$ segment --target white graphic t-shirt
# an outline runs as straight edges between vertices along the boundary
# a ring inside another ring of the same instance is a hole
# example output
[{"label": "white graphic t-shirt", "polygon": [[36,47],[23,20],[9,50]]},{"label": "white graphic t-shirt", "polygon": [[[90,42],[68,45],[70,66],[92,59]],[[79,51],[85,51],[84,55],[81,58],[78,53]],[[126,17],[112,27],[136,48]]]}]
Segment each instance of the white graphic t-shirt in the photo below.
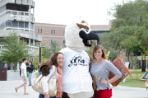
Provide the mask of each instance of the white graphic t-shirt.
[{"label": "white graphic t-shirt", "polygon": [[60,51],[61,52],[64,54],[64,58],[63,73],[63,91],[69,93],[87,92],[89,92],[93,91],[92,86],[92,80],[91,76],[89,72],[89,63],[90,59],[88,55],[85,51],[79,52],[73,50],[69,48],[65,48]]}]

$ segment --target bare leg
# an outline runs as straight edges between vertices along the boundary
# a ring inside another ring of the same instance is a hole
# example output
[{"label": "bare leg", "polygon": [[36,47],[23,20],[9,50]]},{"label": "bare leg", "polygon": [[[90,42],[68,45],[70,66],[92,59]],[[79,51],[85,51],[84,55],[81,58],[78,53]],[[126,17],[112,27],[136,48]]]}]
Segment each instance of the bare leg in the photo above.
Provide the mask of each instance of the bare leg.
[{"label": "bare leg", "polygon": [[16,92],[17,92],[19,88],[24,87],[24,95],[28,95],[27,90],[27,79],[26,78],[22,78],[24,83],[19,86],[15,88]]},{"label": "bare leg", "polygon": [[25,83],[24,86],[24,95],[28,95],[30,93],[27,93],[27,83]]},{"label": "bare leg", "polygon": [[17,92],[19,88],[23,87],[25,83],[24,83],[19,86],[15,88],[16,92]]}]

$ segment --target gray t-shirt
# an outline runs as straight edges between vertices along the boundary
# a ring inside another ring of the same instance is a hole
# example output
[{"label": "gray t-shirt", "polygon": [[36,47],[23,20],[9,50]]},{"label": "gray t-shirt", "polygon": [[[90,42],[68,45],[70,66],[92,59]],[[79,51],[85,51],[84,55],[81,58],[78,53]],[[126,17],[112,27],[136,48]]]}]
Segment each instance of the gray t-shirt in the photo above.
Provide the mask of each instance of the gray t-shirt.
[{"label": "gray t-shirt", "polygon": [[90,68],[90,72],[93,77],[95,78],[97,86],[97,90],[101,90],[108,89],[110,88],[110,84],[105,84],[100,81],[105,80],[109,80],[109,73],[111,72],[116,75],[118,76],[118,78],[122,77],[122,74],[110,61],[106,60],[101,61],[103,62],[97,63],[92,63]]}]

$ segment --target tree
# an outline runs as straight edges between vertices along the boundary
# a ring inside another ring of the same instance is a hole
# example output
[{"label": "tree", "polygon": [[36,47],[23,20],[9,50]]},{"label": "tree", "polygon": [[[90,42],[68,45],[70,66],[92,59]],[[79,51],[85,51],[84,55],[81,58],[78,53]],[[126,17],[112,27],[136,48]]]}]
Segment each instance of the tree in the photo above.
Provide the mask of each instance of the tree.
[{"label": "tree", "polygon": [[51,46],[50,47],[46,46],[43,48],[42,49],[42,53],[41,51],[42,55],[41,57],[42,57],[44,61],[50,58],[51,56],[52,55],[56,52],[60,50],[60,48],[57,42],[56,41],[52,41],[51,44]]},{"label": "tree", "polygon": [[1,53],[1,59],[6,62],[10,64],[14,64],[14,70],[16,70],[16,66],[17,62],[21,61],[20,60],[28,55],[27,52],[27,48],[25,44],[26,43],[23,43],[15,33],[13,34],[12,34],[9,36],[5,38],[4,39],[3,43],[4,47],[3,51]]},{"label": "tree", "polygon": [[[140,52],[140,55],[146,55],[146,51],[148,51],[148,15],[148,1],[144,0],[135,0],[135,1],[123,4],[124,5],[118,5],[116,6],[116,10],[115,15],[114,13],[115,18],[112,22],[112,26],[111,31],[110,33],[104,35],[102,39],[103,43],[107,43],[107,46],[114,49],[119,51],[121,50],[125,50],[128,56],[128,59],[131,53]],[[108,39],[105,39],[106,38]]]},{"label": "tree", "polygon": [[51,53],[54,53],[60,50],[60,48],[57,42],[56,41],[52,41],[51,44],[50,49]]}]

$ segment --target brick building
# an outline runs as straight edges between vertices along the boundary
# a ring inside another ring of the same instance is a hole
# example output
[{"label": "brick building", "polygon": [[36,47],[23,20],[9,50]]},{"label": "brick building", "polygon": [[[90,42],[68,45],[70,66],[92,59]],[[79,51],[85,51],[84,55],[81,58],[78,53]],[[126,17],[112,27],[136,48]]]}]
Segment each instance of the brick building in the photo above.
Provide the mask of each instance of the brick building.
[{"label": "brick building", "polygon": [[40,23],[35,23],[35,33],[42,36],[42,40],[41,44],[45,46],[49,46],[50,48],[51,43],[54,42],[59,43],[57,44],[61,47],[63,47],[64,43],[64,35],[65,25],[54,24]]},{"label": "brick building", "polygon": [[91,25],[91,28],[93,32],[98,34],[99,35],[100,35],[106,32],[109,32],[111,28],[111,25]]},{"label": "brick building", "polygon": [[[63,47],[64,45],[64,39],[65,25],[53,24],[39,23],[35,23],[35,33],[41,35],[42,37],[42,45],[49,46],[50,48],[50,44],[51,46],[52,41],[56,41],[60,47]],[[105,32],[109,32],[110,30],[110,25],[91,25],[91,28],[93,32],[98,34],[99,35],[100,35]]]}]

